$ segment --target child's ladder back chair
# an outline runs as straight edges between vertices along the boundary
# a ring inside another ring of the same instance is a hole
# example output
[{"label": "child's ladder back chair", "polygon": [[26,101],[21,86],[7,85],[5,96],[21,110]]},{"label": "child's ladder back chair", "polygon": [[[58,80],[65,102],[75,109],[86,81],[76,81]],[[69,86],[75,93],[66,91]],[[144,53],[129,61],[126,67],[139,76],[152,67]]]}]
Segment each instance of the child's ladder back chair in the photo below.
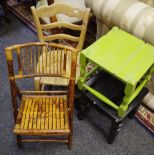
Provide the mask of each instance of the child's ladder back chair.
[{"label": "child's ladder back chair", "polygon": [[[88,8],[84,9],[86,10],[81,10],[77,8],[73,8],[70,6],[65,4],[58,3],[48,6],[44,6],[37,9],[35,7],[31,7],[32,12],[36,27],[38,35],[39,40],[42,42],[52,42],[56,41],[61,44],[64,44],[68,46],[71,46],[79,50],[79,51],[82,50],[84,43],[87,28],[90,11],[90,9]],[[65,80],[61,78],[48,78],[42,77],[44,78],[35,78],[35,86],[36,90],[40,90],[42,85],[42,84],[55,85],[62,86],[66,86],[68,85],[68,81],[67,79]],[[45,24],[41,24],[41,18],[46,17],[50,17],[50,18],[57,15],[58,14],[64,14],[72,18],[77,18],[81,19],[81,25],[77,24],[70,23],[63,21],[58,21],[51,23]],[[55,28],[60,29],[62,29],[61,28],[79,32],[79,36],[74,36],[69,34],[65,34],[66,30],[60,33],[54,34],[45,34],[45,31],[55,29]],[[76,78],[77,80],[80,75],[80,68],[79,59],[78,57],[77,66]],[[68,74],[70,74],[68,68],[67,70]],[[41,60],[40,58],[40,63],[42,63]],[[68,63],[67,61],[67,66],[69,66]]]}]

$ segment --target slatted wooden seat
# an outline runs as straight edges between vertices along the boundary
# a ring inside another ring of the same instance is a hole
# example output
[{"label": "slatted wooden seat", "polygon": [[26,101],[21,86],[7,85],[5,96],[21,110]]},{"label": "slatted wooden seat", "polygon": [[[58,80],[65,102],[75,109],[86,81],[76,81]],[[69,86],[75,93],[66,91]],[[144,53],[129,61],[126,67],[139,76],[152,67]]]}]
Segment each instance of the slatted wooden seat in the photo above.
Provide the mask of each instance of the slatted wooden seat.
[{"label": "slatted wooden seat", "polygon": [[[17,144],[21,144],[21,142],[34,142],[38,141],[45,142],[62,142],[67,143],[70,149],[72,144],[73,122],[74,94],[74,93],[76,66],[78,52],[79,51],[73,48],[61,45],[50,43],[28,43],[26,44],[16,45],[6,48],[6,55],[8,67],[9,79],[12,98],[12,102],[13,108],[15,125],[14,132],[17,136]],[[28,90],[22,90],[22,88],[19,88],[16,81],[18,78],[18,82],[21,79],[30,78],[34,79],[36,77],[45,77],[60,78],[69,80],[69,85],[63,90],[42,91]],[[42,136],[46,137],[51,136],[63,136],[62,139],[51,139],[47,138],[43,139],[33,139],[29,136]],[[67,74],[67,63],[65,62],[70,62],[70,75]],[[61,58],[59,62],[54,60],[58,60],[58,56]],[[28,139],[24,139],[23,135],[28,137]],[[40,57],[45,61],[40,62]],[[70,58],[67,56],[70,55]]]},{"label": "slatted wooden seat", "polygon": [[[67,43],[67,46],[73,46],[73,47],[78,49],[79,51],[82,50],[85,38],[88,22],[90,11],[89,7],[83,10],[82,10],[78,8],[74,8],[69,5],[58,3],[48,6],[44,6],[36,9],[35,7],[31,7],[32,12],[36,27],[38,35],[39,40],[42,42],[51,42],[56,41],[60,43],[61,44]],[[42,77],[40,78],[35,78],[35,86],[36,90],[41,90],[41,88],[42,84],[67,86],[70,82],[66,79],[59,78],[55,79],[47,77]],[[52,23],[42,24],[41,23],[41,19],[44,17],[52,18],[53,16],[60,15],[60,14],[64,14],[75,19],[81,19],[79,20],[83,22],[82,23],[81,25],[73,23],[71,23],[63,21],[56,21]],[[50,30],[54,30],[52,29],[57,29],[60,33],[49,35],[45,35],[44,31]],[[69,34],[66,34],[66,31],[61,31],[62,27],[64,29],[68,29],[74,31],[74,33],[77,32],[78,36],[74,36]],[[77,62],[76,81],[76,83],[80,75],[80,67],[79,58]],[[70,74],[68,68],[67,70],[67,74]],[[68,67],[68,63],[67,61],[67,65]]]},{"label": "slatted wooden seat", "polygon": [[69,125],[68,106],[67,100],[67,96],[58,97],[38,96],[28,96],[23,96],[21,103],[21,104],[18,115],[17,114],[17,119],[14,131],[14,133],[19,134],[39,135],[42,134],[55,134],[59,133],[68,134],[70,133]]}]

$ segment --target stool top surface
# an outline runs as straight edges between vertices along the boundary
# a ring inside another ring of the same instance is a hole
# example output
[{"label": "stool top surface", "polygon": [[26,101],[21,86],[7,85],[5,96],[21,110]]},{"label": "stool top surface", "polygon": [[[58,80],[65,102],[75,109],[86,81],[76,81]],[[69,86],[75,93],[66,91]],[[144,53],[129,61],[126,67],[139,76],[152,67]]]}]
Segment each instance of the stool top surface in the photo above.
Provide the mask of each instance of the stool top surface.
[{"label": "stool top surface", "polygon": [[154,56],[153,47],[152,45],[148,44],[141,40],[122,30],[116,27],[115,27],[110,31],[106,35],[102,37],[90,46],[84,50],[82,52],[83,55],[91,61],[98,65],[104,70],[108,72],[116,77],[122,81],[134,85],[140,80],[147,71],[153,64],[154,60]]}]

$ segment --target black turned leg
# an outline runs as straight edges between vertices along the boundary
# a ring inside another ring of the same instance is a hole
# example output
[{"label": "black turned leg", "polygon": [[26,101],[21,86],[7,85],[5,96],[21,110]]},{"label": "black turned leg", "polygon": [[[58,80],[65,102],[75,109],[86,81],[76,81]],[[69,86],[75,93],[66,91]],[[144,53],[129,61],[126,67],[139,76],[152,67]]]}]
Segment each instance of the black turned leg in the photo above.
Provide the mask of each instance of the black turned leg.
[{"label": "black turned leg", "polygon": [[135,114],[138,110],[140,106],[140,104],[137,106],[129,113],[128,118],[133,119],[135,115]]},{"label": "black turned leg", "polygon": [[75,99],[75,108],[77,112],[77,116],[79,120],[82,120],[86,118],[90,110],[90,104],[87,98],[85,98],[87,97],[82,94],[80,96],[78,93],[78,98]]},{"label": "black turned leg", "polygon": [[8,9],[7,4],[7,0],[2,0],[1,5],[2,3],[3,10],[4,8],[5,18],[6,22],[10,22],[10,18]]},{"label": "black turned leg", "polygon": [[32,0],[32,5],[35,6],[36,6],[37,2],[37,0]]},{"label": "black turned leg", "polygon": [[123,125],[123,123],[116,120],[117,121],[113,121],[111,127],[109,134],[107,138],[107,143],[112,144],[114,141],[117,135],[120,130],[122,125]]},{"label": "black turned leg", "polygon": [[90,110],[90,106],[88,102],[80,101],[77,103],[75,104],[79,104],[76,106],[79,107],[75,109],[77,109],[77,116],[79,120],[82,120],[86,118]]},{"label": "black turned leg", "polygon": [[19,135],[17,135],[16,138],[17,147],[20,149],[20,148],[24,148],[23,147],[21,140],[23,138]]}]

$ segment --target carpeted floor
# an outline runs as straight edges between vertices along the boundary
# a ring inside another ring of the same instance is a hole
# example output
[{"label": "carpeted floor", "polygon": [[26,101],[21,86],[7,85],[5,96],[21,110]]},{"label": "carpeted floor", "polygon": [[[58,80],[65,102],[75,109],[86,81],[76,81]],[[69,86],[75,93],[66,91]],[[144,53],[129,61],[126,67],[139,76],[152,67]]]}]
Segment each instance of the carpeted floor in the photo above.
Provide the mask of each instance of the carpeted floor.
[{"label": "carpeted floor", "polygon": [[[110,121],[106,117],[102,116],[95,111],[91,111],[87,119],[83,121],[78,120],[75,113],[74,122],[74,134],[73,147],[71,151],[68,150],[66,145],[62,144],[54,143],[48,143],[24,144],[24,148],[20,150],[16,147],[15,138],[12,133],[13,123],[13,116],[11,104],[11,98],[9,89],[9,85],[7,77],[7,68],[5,58],[4,48],[10,45],[20,43],[24,43],[33,41],[37,41],[37,36],[25,25],[21,22],[15,17],[11,16],[12,20],[12,24],[6,24],[3,18],[4,17],[0,17],[0,52],[0,155],[63,155],[61,154],[72,155],[74,154],[79,155],[133,155],[153,155],[153,135],[143,128],[135,119],[127,121],[117,138],[114,144],[110,145],[106,143],[106,136],[108,132],[110,125]],[[32,83],[25,82],[24,86],[26,87]]]}]

